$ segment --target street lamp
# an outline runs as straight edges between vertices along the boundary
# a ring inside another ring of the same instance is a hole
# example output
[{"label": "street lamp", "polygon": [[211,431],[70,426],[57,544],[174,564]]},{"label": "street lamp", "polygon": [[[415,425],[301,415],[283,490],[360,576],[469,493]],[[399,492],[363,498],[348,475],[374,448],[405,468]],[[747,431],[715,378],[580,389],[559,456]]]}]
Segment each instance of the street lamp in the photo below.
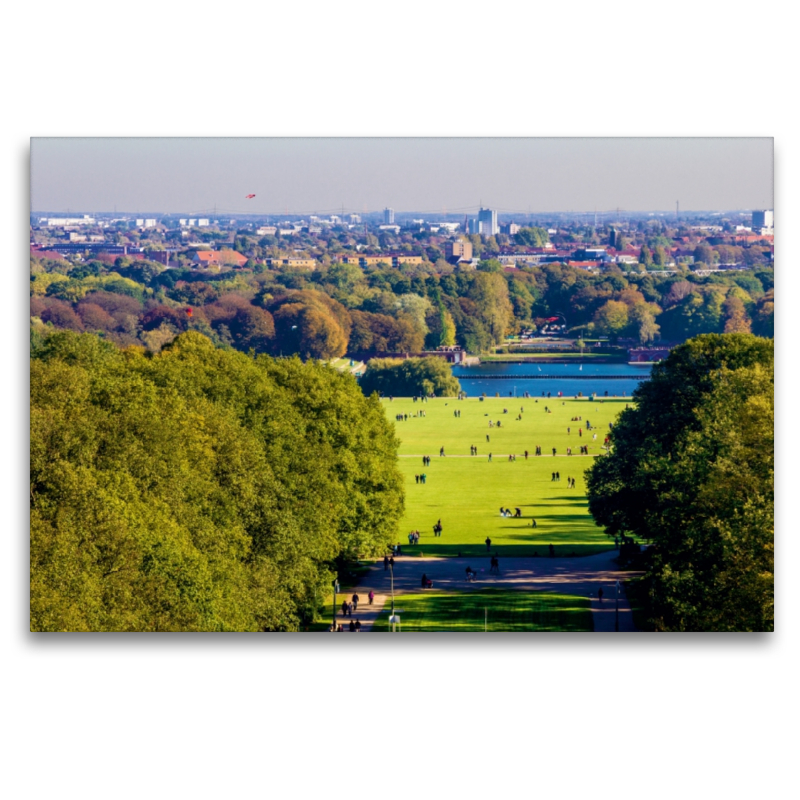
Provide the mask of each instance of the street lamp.
[{"label": "street lamp", "polygon": [[333,593],[333,631],[336,632],[336,596],[339,589],[338,579],[333,579],[332,583]]},{"label": "street lamp", "polygon": [[393,577],[393,563],[389,562],[390,569],[391,591],[391,616],[394,617],[394,600]]}]

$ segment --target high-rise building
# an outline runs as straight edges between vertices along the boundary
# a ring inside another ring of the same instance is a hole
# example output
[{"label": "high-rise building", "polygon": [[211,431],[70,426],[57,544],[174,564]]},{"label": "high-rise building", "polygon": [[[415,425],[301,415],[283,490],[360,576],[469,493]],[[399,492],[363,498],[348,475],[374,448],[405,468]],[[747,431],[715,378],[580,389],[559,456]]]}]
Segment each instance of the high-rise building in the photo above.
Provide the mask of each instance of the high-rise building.
[{"label": "high-rise building", "polygon": [[488,236],[495,236],[499,231],[497,220],[497,213],[495,210],[480,208],[478,215],[478,231],[481,235]]},{"label": "high-rise building", "polygon": [[385,208],[383,213],[384,217],[384,225],[393,225],[395,221],[395,216],[393,208]]},{"label": "high-rise building", "polygon": [[772,229],[774,226],[774,214],[772,210],[761,210],[752,212],[752,227],[754,230],[763,229]]}]

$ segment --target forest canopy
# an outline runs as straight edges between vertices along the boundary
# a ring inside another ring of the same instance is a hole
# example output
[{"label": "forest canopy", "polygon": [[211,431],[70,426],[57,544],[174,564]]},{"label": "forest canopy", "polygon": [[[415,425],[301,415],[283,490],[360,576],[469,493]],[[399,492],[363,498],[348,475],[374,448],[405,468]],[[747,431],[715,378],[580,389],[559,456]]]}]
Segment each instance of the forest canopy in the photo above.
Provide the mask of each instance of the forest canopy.
[{"label": "forest canopy", "polygon": [[397,441],[377,399],[364,397],[354,379],[317,362],[255,356],[217,348],[199,332],[182,333],[156,355],[139,348],[120,349],[92,334],[60,332],[42,338],[31,353],[31,629],[42,631],[245,631],[295,630],[312,620],[330,584],[336,559],[382,555],[395,538],[403,506],[402,478],[396,465]]},{"label": "forest canopy", "polygon": [[653,367],[651,379],[635,391],[636,406],[622,412],[611,434],[611,454],[597,459],[586,475],[590,513],[611,534],[633,535],[653,544],[647,551],[647,569],[644,579],[650,624],[657,630],[700,631],[732,630],[761,631],[774,629],[774,342],[750,334],[702,335],[674,349],[666,360]]}]

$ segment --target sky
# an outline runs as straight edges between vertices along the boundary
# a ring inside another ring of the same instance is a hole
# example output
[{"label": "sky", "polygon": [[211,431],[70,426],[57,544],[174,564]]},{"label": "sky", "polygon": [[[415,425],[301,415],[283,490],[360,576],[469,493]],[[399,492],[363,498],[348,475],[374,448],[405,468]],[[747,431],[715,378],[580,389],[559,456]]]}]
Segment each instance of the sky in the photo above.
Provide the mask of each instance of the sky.
[{"label": "sky", "polygon": [[31,138],[31,212],[256,213],[260,214],[363,213],[390,207],[398,212],[445,213],[454,217],[475,213],[480,204],[507,213],[634,211],[674,211],[678,201],[683,211],[773,208],[773,140],[769,138],[333,138],[52,138]]}]

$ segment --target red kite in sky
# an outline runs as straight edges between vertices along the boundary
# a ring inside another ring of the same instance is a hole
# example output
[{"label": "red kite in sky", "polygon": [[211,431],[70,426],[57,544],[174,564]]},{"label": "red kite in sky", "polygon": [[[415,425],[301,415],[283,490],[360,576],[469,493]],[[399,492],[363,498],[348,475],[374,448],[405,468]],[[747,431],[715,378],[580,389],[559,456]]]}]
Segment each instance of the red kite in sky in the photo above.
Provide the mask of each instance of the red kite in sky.
[{"label": "red kite in sky", "polygon": [[251,199],[255,197],[257,195],[253,194],[248,194],[246,197],[246,199]]}]

